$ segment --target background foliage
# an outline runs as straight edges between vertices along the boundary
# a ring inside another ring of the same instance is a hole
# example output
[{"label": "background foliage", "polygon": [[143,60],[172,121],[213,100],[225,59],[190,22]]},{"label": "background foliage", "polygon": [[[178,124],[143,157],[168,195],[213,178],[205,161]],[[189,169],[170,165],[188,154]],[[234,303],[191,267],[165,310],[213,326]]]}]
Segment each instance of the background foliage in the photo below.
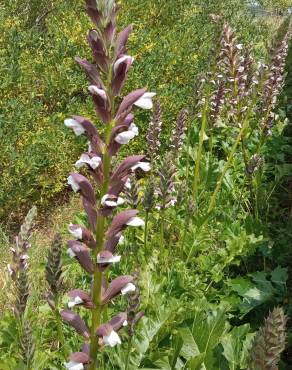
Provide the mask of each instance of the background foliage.
[{"label": "background foliage", "polygon": [[[20,219],[28,208],[29,203],[41,204],[45,210],[52,198],[60,200],[60,194],[64,191],[66,175],[70,171],[72,162],[78,155],[79,148],[63,126],[64,118],[77,112],[93,119],[93,110],[85,94],[85,80],[73,58],[77,55],[84,56],[85,34],[90,25],[84,13],[82,0],[36,0],[32,1],[4,0],[0,6],[0,99],[2,103],[0,107],[0,136],[1,142],[0,165],[1,178],[0,201],[0,218],[7,224]],[[163,107],[166,133],[170,131],[170,126],[181,107],[187,105],[192,101],[194,86],[198,74],[204,70],[212,53],[213,41],[218,39],[218,33],[221,27],[211,22],[210,14],[220,14],[225,21],[229,21],[238,31],[238,36],[247,44],[252,44],[255,54],[261,57],[272,34],[274,23],[268,24],[266,20],[253,18],[247,12],[243,1],[191,0],[146,1],[128,0],[127,10],[121,12],[121,25],[134,22],[135,30],[129,44],[137,62],[128,85],[129,89],[138,86],[148,85],[149,89],[155,89],[160,96]],[[139,118],[139,126],[146,129],[149,117],[142,113]],[[121,1],[122,10],[126,3]],[[137,145],[141,148],[141,140]]]}]

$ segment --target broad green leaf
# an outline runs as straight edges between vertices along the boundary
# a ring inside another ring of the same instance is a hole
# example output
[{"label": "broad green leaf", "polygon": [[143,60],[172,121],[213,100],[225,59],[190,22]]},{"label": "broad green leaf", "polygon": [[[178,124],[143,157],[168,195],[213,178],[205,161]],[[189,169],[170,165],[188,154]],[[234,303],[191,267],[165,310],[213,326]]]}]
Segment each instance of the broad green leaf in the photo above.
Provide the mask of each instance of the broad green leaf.
[{"label": "broad green leaf", "polygon": [[195,341],[192,333],[190,329],[188,328],[181,328],[180,327],[179,332],[183,341],[183,345],[181,351],[181,356],[182,356],[187,360],[194,357],[199,355],[200,353],[199,349]]}]

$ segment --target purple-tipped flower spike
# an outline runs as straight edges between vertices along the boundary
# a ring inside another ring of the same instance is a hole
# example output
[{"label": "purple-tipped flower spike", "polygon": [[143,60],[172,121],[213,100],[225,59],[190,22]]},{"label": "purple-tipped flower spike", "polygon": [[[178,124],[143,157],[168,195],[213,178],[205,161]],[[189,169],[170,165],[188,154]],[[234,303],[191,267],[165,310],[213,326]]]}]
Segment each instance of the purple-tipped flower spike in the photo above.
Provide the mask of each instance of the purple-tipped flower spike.
[{"label": "purple-tipped flower spike", "polygon": [[75,257],[78,261],[80,265],[84,268],[84,270],[90,274],[93,274],[94,270],[94,267],[92,261],[90,257],[88,248],[83,245],[83,244],[79,242],[74,240],[70,240],[68,243],[69,249],[68,248],[68,253],[72,258]]},{"label": "purple-tipped flower spike", "polygon": [[146,136],[148,147],[148,151],[147,149],[148,154],[147,157],[151,159],[152,162],[157,156],[159,151],[160,145],[160,136],[162,127],[161,114],[161,106],[159,101],[154,102],[154,107],[153,116],[148,128],[147,136]]},{"label": "purple-tipped flower spike", "polygon": [[117,295],[122,294],[122,295],[127,294],[128,291],[134,291],[136,287],[132,284],[133,278],[132,276],[120,276],[112,281],[109,285],[108,289],[104,292],[102,303],[104,304],[108,302],[117,296]]},{"label": "purple-tipped flower spike", "polygon": [[175,129],[172,134],[172,140],[171,147],[174,154],[178,152],[182,148],[183,142],[185,138],[185,134],[187,127],[186,128],[186,123],[188,112],[186,109],[182,109],[178,116]]},{"label": "purple-tipped flower spike", "polygon": [[85,339],[89,339],[89,330],[84,322],[79,315],[70,310],[65,310],[61,311],[61,316],[63,320],[64,321],[74,328],[78,334],[82,335]]},{"label": "purple-tipped flower spike", "polygon": [[[80,193],[90,226],[90,231],[78,225],[70,225],[69,231],[80,241],[69,241],[69,252],[71,256],[76,258],[85,271],[92,275],[93,283],[90,297],[87,293],[76,289],[69,293],[71,299],[68,306],[82,305],[90,309],[92,317],[88,351],[89,359],[88,363],[77,357],[72,358],[66,367],[72,369],[83,369],[85,364],[88,370],[95,370],[97,366],[97,358],[98,346],[102,344],[112,346],[122,343],[116,332],[125,322],[125,314],[120,314],[104,325],[96,324],[94,317],[102,317],[103,306],[118,295],[126,294],[135,291],[135,287],[130,276],[123,276],[116,279],[108,285],[107,276],[104,271],[114,263],[119,262],[121,258],[116,252],[117,247],[122,237],[121,233],[127,226],[144,226],[144,221],[139,218],[136,210],[130,210],[124,211],[110,219],[117,206],[122,205],[124,201],[120,194],[125,191],[125,186],[130,175],[135,171],[150,171],[150,166],[143,155],[131,155],[112,169],[113,158],[122,146],[130,143],[138,134],[139,130],[134,121],[133,111],[134,106],[144,109],[151,109],[153,105],[152,100],[156,93],[147,92],[145,88],[134,90],[124,97],[120,97],[122,89],[134,60],[132,56],[128,53],[126,44],[132,29],[132,25],[117,33],[116,21],[117,7],[114,0],[86,0],[86,11],[95,25],[94,29],[90,30],[87,38],[93,53],[94,63],[80,58],[75,59],[84,70],[89,80],[88,90],[93,100],[100,122],[105,124],[101,136],[92,122],[83,117],[77,116],[65,121],[65,125],[73,129],[76,135],[85,135],[90,143],[88,149],[76,162],[76,167],[86,170],[93,178],[99,187],[97,193],[85,176],[74,173],[69,176],[68,181],[74,191]],[[95,333],[103,340],[97,341]],[[77,320],[74,315],[72,321]]]}]

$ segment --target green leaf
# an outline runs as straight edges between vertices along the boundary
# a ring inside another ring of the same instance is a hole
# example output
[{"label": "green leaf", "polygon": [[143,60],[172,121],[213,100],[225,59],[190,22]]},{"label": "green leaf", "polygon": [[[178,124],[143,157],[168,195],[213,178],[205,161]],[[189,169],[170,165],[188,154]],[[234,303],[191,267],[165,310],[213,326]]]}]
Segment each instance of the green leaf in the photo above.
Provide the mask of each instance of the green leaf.
[{"label": "green leaf", "polygon": [[224,349],[223,354],[229,364],[230,370],[235,370],[240,367],[243,361],[244,361],[244,357],[242,353],[244,346],[244,342],[250,329],[250,324],[246,324],[241,326],[233,328],[232,331],[225,335],[222,340],[221,343]]},{"label": "green leaf", "polygon": [[208,370],[210,369],[206,369],[205,365],[203,364],[204,362],[205,356],[206,358],[206,353],[201,353],[201,354],[193,358],[192,358],[186,363],[185,368],[185,369],[194,370]]},{"label": "green leaf", "polygon": [[195,341],[192,333],[190,329],[188,328],[181,328],[180,327],[179,332],[183,341],[183,345],[181,351],[181,356],[182,356],[187,360],[196,356],[200,354],[199,348],[198,347]]}]

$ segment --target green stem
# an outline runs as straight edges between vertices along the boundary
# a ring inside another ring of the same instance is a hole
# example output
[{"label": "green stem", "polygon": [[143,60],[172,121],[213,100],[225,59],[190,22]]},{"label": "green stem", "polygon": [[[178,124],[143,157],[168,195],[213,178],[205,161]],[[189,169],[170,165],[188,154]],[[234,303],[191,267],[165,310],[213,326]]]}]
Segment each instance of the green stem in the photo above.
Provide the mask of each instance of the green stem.
[{"label": "green stem", "polygon": [[126,359],[125,366],[125,370],[128,370],[129,368],[129,362],[131,349],[132,343],[132,336],[130,336],[128,341],[128,345]]},{"label": "green stem", "polygon": [[202,116],[202,122],[199,137],[199,144],[197,152],[195,170],[194,178],[193,183],[193,201],[196,202],[197,200],[198,186],[200,175],[200,166],[202,154],[204,139],[207,123],[207,112],[208,106],[207,102],[206,102],[203,109]]},{"label": "green stem", "polygon": [[[249,123],[249,119],[250,113],[247,113],[246,117],[243,123],[239,133],[229,155],[228,159],[224,166],[222,173],[217,182],[217,184],[210,201],[208,209],[208,214],[210,214],[213,210],[215,206],[217,196],[220,190],[225,176],[228,170],[231,165],[237,148]],[[207,220],[206,218],[205,222],[205,224]]]},{"label": "green stem", "polygon": [[162,208],[160,214],[160,244],[161,244],[160,246],[163,251],[164,248],[164,227],[165,219],[164,221],[165,212],[164,208]]},{"label": "green stem", "polygon": [[57,334],[58,338],[59,346],[63,346],[65,342],[64,335],[63,331],[62,320],[59,310],[59,298],[58,293],[55,297],[55,314],[57,326]]},{"label": "green stem", "polygon": [[[103,273],[96,265],[93,278],[92,299],[94,306],[92,310],[92,317],[90,337],[90,357],[91,361],[88,370],[96,370],[97,366],[98,340],[96,333],[97,328],[102,324],[102,315],[104,310],[104,316],[107,317],[107,307],[102,305],[102,299],[101,295],[102,285],[102,279]],[[96,232],[96,247],[93,253],[93,259],[95,262],[98,254],[99,254],[103,247],[105,235],[105,217],[98,212]],[[106,151],[103,156],[103,170],[104,178],[101,190],[101,199],[108,192],[110,177],[111,157],[106,148]],[[107,149],[110,139],[110,135],[114,122],[111,122],[107,128],[105,136],[105,143]]]},{"label": "green stem", "polygon": [[148,252],[147,251],[147,245],[148,229],[148,224],[149,216],[149,212],[147,211],[145,215],[145,221],[144,236],[144,253]]}]

